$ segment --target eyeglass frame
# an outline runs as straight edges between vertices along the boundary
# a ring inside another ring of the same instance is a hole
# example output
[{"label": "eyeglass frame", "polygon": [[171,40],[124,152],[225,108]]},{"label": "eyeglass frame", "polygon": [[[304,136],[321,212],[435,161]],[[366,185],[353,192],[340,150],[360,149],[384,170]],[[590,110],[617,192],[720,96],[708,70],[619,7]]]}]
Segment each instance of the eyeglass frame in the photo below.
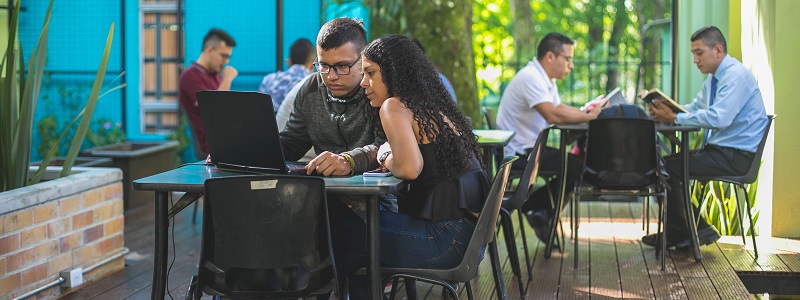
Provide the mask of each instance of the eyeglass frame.
[{"label": "eyeglass frame", "polygon": [[556,57],[560,57],[558,56],[564,57],[567,62],[567,63],[571,63],[573,59],[573,56],[564,55],[557,53],[553,52]]},{"label": "eyeglass frame", "polygon": [[[319,74],[329,74],[331,69],[333,69],[336,75],[348,75],[352,72],[351,68],[357,64],[363,57],[359,55],[357,60],[350,65],[342,64],[331,65],[317,61],[314,62],[313,65]],[[336,69],[340,67],[347,67],[347,73],[341,73]],[[323,71],[323,67],[327,67],[328,71]],[[316,61],[319,58],[315,58]]]}]

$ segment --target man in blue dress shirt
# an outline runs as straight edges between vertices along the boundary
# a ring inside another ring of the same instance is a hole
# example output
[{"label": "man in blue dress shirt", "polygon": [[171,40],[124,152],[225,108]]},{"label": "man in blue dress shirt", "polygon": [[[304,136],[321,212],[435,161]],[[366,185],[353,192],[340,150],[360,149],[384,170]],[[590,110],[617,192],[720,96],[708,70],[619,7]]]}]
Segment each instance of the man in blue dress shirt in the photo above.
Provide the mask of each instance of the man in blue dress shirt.
[{"label": "man in blue dress shirt", "polygon": [[[701,72],[708,75],[700,91],[690,105],[683,106],[689,113],[675,113],[661,103],[647,106],[649,112],[655,121],[702,127],[706,129],[701,149],[690,154],[688,172],[690,176],[710,176],[743,175],[748,171],[768,121],[762,97],[755,78],[740,62],[727,54],[726,41],[720,30],[712,25],[700,29],[691,36],[691,49],[695,63]],[[668,194],[667,247],[688,248],[690,244],[683,192],[682,164],[679,156],[671,156],[666,159],[666,168],[670,176],[668,182],[671,188]],[[700,217],[698,221],[698,236],[700,245],[707,245],[719,239],[719,234],[713,227],[709,226],[704,218]],[[656,234],[642,237],[643,244],[655,246],[657,239]]]}]

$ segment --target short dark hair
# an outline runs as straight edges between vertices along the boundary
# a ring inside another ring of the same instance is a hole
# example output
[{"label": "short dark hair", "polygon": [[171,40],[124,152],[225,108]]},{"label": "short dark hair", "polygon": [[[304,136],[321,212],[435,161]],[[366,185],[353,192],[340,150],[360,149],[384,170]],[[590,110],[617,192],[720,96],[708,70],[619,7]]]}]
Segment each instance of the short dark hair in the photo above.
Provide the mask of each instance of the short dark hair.
[{"label": "short dark hair", "polygon": [[232,37],[226,32],[220,29],[216,28],[211,28],[205,36],[203,40],[202,49],[209,47],[215,47],[219,46],[220,42],[223,41],[225,42],[227,46],[233,47],[236,46],[236,43]]},{"label": "short dark hair", "polygon": [[366,45],[366,30],[364,29],[362,21],[349,18],[336,18],[324,24],[319,32],[316,43],[321,49],[326,50],[335,49],[340,47],[349,42],[352,42],[356,48],[355,50],[359,53],[363,50]]},{"label": "short dark hair", "polygon": [[426,50],[422,43],[417,39],[416,38],[412,38],[413,41],[422,51],[424,55],[426,52]]},{"label": "short dark hair", "polygon": [[697,31],[693,33],[690,40],[693,42],[699,40],[701,40],[704,45],[710,48],[714,48],[717,44],[722,46],[723,52],[727,53],[727,47],[725,38],[720,29],[714,26],[707,26],[697,30]]},{"label": "short dark hair", "polygon": [[538,45],[537,50],[537,59],[541,60],[544,58],[547,52],[552,52],[557,55],[561,53],[564,44],[574,45],[575,41],[564,35],[560,33],[548,33],[541,39]]},{"label": "short dark hair", "polygon": [[308,39],[304,38],[300,38],[293,43],[290,48],[290,62],[293,64],[306,64],[310,59],[314,52],[314,47]]}]

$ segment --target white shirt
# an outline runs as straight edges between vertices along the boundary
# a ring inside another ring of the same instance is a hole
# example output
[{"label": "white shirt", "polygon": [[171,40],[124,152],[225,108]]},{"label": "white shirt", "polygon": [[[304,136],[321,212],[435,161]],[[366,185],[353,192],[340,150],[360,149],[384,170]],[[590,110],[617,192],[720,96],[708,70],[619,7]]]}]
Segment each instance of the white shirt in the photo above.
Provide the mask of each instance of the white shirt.
[{"label": "white shirt", "polygon": [[550,125],[546,120],[534,107],[539,104],[548,102],[556,106],[561,104],[557,86],[553,80],[549,78],[538,60],[534,59],[518,72],[511,81],[503,93],[498,110],[497,127],[504,130],[514,130],[516,134],[504,149],[504,155],[525,154],[525,149],[532,148],[536,141],[540,132]]}]

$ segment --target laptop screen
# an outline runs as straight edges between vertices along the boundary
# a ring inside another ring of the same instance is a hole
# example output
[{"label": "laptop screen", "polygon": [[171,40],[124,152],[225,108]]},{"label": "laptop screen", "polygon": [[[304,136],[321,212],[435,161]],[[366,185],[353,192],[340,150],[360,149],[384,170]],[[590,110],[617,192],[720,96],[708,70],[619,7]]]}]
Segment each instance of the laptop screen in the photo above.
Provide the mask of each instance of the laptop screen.
[{"label": "laptop screen", "polygon": [[285,174],[287,170],[280,142],[278,129],[270,95],[254,92],[230,91],[197,91],[197,99],[208,148],[213,163],[218,166],[227,165],[250,167],[257,169],[274,169],[279,173]]}]

